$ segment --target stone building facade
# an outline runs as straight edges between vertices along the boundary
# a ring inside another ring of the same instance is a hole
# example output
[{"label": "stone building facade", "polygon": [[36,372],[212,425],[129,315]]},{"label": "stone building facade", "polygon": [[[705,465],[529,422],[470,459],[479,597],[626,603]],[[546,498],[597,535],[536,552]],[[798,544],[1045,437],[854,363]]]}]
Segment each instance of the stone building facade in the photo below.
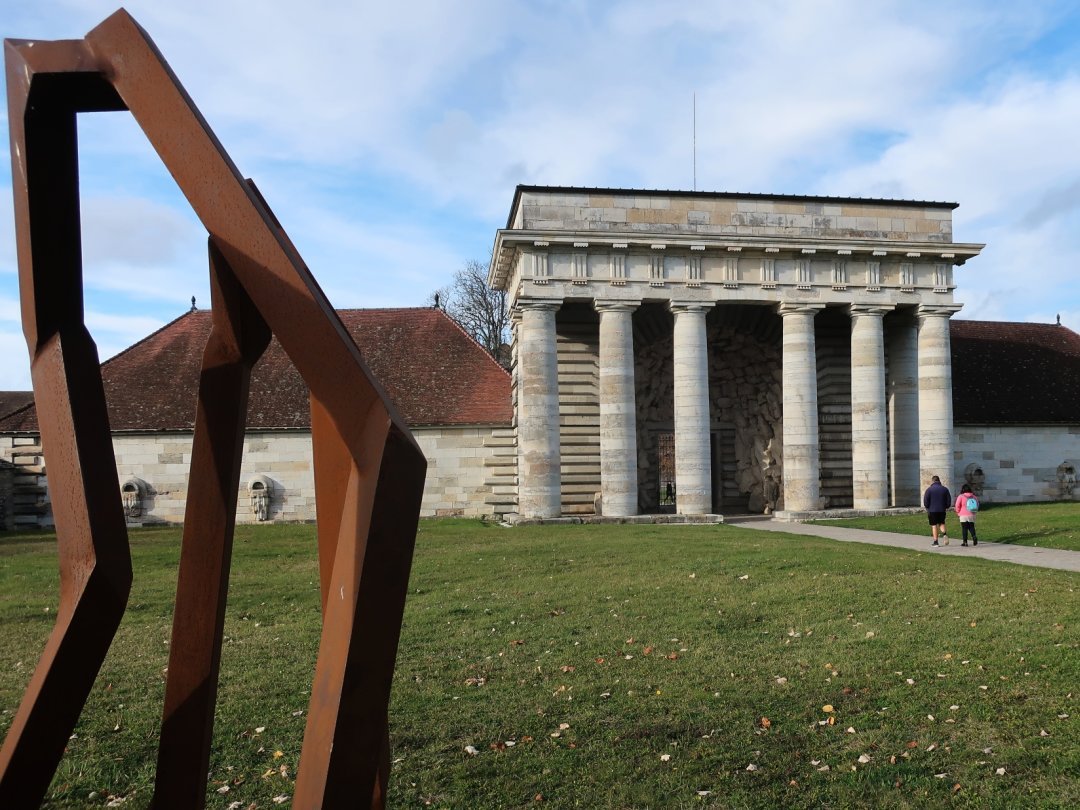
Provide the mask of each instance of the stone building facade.
[{"label": "stone building facade", "polygon": [[[429,463],[421,510],[422,516],[496,516],[514,510],[514,441],[510,427],[510,379],[506,372],[440,309],[393,309],[389,310],[343,310],[338,313],[371,368],[411,428]],[[210,312],[192,311],[102,365],[120,491],[127,521],[133,525],[184,521],[199,368],[210,327]],[[237,509],[239,523],[310,521],[316,519],[307,388],[278,343],[273,340],[253,370]],[[0,500],[2,506],[0,528],[52,526],[48,495],[47,448],[41,448],[33,400],[0,419]]]},{"label": "stone building facade", "polygon": [[509,295],[513,319],[513,376],[518,462],[518,511],[522,518],[548,518],[600,509],[608,516],[627,516],[669,505],[683,515],[763,508],[793,517],[839,506],[864,511],[916,504],[930,474],[953,479],[956,445],[952,409],[950,318],[956,312],[954,272],[983,247],[952,240],[952,203],[859,199],[519,186],[505,227],[496,236],[489,282]]}]

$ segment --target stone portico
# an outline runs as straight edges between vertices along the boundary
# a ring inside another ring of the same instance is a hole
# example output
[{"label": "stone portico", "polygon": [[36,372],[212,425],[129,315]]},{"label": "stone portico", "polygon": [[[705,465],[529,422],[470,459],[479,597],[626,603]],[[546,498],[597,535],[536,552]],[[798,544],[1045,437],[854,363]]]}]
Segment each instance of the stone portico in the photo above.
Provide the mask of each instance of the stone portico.
[{"label": "stone portico", "polygon": [[954,271],[983,246],[952,241],[952,203],[769,195],[519,186],[505,228],[497,232],[489,278],[492,287],[507,290],[511,309],[518,504],[520,518],[551,518],[600,510],[612,518],[669,510],[686,516],[772,510],[791,517],[829,507],[869,511],[916,505],[930,474],[952,479],[954,460],[949,317],[960,308],[953,300]]}]

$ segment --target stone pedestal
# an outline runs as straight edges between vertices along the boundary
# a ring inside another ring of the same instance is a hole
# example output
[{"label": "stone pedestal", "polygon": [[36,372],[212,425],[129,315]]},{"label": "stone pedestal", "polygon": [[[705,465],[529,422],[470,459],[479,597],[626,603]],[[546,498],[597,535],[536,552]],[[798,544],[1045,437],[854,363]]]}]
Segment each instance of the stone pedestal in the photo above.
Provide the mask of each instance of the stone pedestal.
[{"label": "stone pedestal", "polygon": [[851,376],[853,509],[873,510],[885,508],[888,504],[887,481],[887,436],[886,429],[883,318],[888,310],[881,307],[851,305],[850,310],[852,319],[851,342]]},{"label": "stone pedestal", "polygon": [[887,383],[890,460],[890,497],[892,506],[916,506],[921,505],[919,419],[918,366],[918,332],[916,318],[897,315],[890,319],[888,334],[888,378]]},{"label": "stone pedestal", "polygon": [[814,318],[824,305],[784,303],[780,305],[778,310],[783,319],[783,432],[784,452],[783,473],[784,511],[795,512],[813,511],[820,508],[820,467],[817,398],[817,375]]},{"label": "stone pedestal", "polygon": [[532,302],[518,301],[521,316],[517,328],[518,358],[519,513],[525,518],[553,518],[561,515],[560,438],[555,313],[559,306],[556,302]]},{"label": "stone pedestal", "polygon": [[921,305],[919,309],[918,348],[918,403],[920,446],[920,478],[923,487],[928,486],[932,475],[938,475],[945,486],[952,489],[953,468],[954,464],[950,334],[949,319],[961,307],[953,305]]},{"label": "stone pedestal", "polygon": [[603,515],[609,517],[634,516],[638,511],[638,484],[633,332],[632,317],[636,304],[597,301],[594,306],[600,314],[599,339],[599,386],[601,486]]},{"label": "stone pedestal", "polygon": [[708,305],[695,303],[687,304],[671,303],[671,309],[674,314],[674,411],[675,433],[676,499],[677,513],[689,515],[709,514],[712,510],[711,462],[706,319]]}]

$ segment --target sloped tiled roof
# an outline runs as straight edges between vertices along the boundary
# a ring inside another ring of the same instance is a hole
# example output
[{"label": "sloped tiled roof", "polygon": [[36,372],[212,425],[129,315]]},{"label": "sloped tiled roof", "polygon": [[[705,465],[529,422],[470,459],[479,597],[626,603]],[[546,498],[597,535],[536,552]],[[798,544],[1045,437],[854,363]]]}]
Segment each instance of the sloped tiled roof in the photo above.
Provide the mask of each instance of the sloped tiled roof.
[{"label": "sloped tiled roof", "polygon": [[1063,326],[1053,324],[952,320],[951,325],[954,418],[956,424],[1080,423],[1080,335]]},{"label": "sloped tiled roof", "polygon": [[33,391],[0,391],[0,418],[33,403],[34,399]]},{"label": "sloped tiled roof", "polygon": [[[470,337],[441,310],[429,308],[338,310],[338,314],[371,369],[409,426],[507,424],[511,421],[510,376]],[[115,431],[193,430],[201,358],[211,329],[211,312],[193,310],[101,365],[111,427]],[[275,338],[252,371],[247,429],[296,429],[311,428],[307,386]],[[31,405],[0,420],[0,432],[37,431],[36,411]]]}]

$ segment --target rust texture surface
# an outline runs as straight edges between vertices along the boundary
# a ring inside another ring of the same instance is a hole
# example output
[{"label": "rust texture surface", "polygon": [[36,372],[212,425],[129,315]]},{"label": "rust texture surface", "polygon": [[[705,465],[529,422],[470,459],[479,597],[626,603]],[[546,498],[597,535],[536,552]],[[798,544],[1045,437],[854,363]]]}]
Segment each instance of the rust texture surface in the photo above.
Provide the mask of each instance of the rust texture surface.
[{"label": "rust texture surface", "polygon": [[256,188],[241,176],[148,36],[125,11],[118,11],[79,41],[5,41],[21,306],[58,540],[61,597],[56,622],[0,751],[0,807],[36,807],[43,798],[125,610],[133,575],[96,347],[84,324],[76,124],[78,113],[129,109],[208,231],[213,326],[203,356],[153,807],[204,807],[251,368],[274,336],[310,388],[323,625],[293,805],[299,807],[384,806],[389,766],[387,709],[425,474],[424,457],[317,284]]}]

